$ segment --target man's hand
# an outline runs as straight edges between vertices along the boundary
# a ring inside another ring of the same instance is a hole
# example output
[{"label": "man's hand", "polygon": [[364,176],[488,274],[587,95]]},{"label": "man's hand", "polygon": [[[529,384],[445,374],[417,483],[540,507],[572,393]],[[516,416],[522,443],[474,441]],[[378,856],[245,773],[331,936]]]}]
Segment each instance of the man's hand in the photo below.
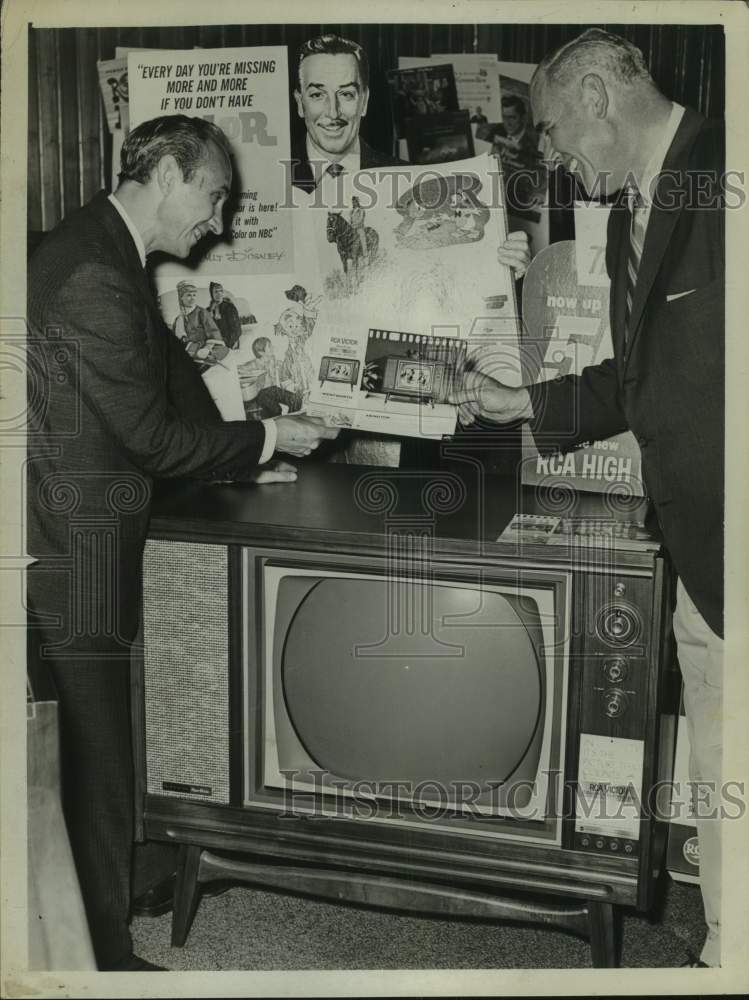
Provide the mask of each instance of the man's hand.
[{"label": "man's hand", "polygon": [[281,460],[272,460],[254,472],[249,481],[260,485],[264,484],[293,482],[297,480],[298,476],[296,468],[292,465]]},{"label": "man's hand", "polygon": [[471,425],[477,417],[482,417],[494,422],[502,424],[530,418],[534,415],[528,390],[523,387],[514,388],[506,386],[486,375],[476,371],[464,370],[460,384],[448,397],[448,401],[458,407],[459,419],[462,425]]},{"label": "man's hand", "polygon": [[276,418],[277,437],[276,450],[298,457],[308,456],[325,439],[336,439],[340,429],[326,426],[323,420],[317,417],[287,415]]},{"label": "man's hand", "polygon": [[499,262],[514,269],[516,279],[522,277],[530,265],[531,259],[528,235],[522,231],[518,231],[508,234],[507,238],[499,248],[497,254]]}]

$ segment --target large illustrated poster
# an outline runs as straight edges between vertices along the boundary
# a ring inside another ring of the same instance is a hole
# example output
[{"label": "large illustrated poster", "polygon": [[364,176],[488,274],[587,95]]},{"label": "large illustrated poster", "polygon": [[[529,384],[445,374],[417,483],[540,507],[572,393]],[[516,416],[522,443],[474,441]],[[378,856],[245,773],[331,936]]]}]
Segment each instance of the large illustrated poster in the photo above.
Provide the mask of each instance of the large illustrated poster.
[{"label": "large illustrated poster", "polygon": [[[609,316],[609,281],[605,266],[606,231],[609,208],[594,204],[576,204],[575,209],[576,240],[556,243],[542,250],[533,261],[524,278],[523,301],[524,324],[534,339],[546,338],[547,344],[537,381],[543,381],[570,374],[579,374],[586,366],[599,363],[613,355]],[[543,456],[538,453],[529,430],[524,427],[522,482],[549,485],[563,480],[577,489],[600,492],[621,491],[633,495],[643,495],[640,451],[633,434],[626,432],[605,440],[588,442],[567,453]]]},{"label": "large illustrated poster", "polygon": [[182,264],[171,260],[159,265],[157,275],[192,277],[199,259],[200,275],[282,274],[293,271],[292,221],[287,198],[288,178],[284,163],[290,160],[287,59],[286,46],[182,50],[134,51],[128,55],[128,78],[131,126],[161,115],[180,114],[205,117],[220,127],[229,139],[234,153],[234,184],[225,233],[206,251],[204,243],[196,250],[196,260]]},{"label": "large illustrated poster", "polygon": [[465,360],[512,385],[520,382],[514,286],[510,270],[497,261],[497,249],[505,235],[501,176],[493,159],[485,156],[429,168],[386,170],[341,176],[335,205],[310,204],[307,213],[313,233],[321,283],[315,330],[308,345],[315,377],[307,411],[322,414],[337,425],[400,435],[440,436],[454,432],[456,413],[446,399]]}]

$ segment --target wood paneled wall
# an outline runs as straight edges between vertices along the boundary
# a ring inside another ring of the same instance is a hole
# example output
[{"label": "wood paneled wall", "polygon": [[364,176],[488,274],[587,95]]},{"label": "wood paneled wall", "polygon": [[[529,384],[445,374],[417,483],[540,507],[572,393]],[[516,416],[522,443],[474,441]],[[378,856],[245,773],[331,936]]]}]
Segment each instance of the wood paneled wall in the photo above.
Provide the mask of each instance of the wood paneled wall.
[{"label": "wood paneled wall", "polygon": [[[434,52],[491,52],[508,61],[537,62],[549,51],[579,34],[585,25],[410,25],[292,24],[138,28],[30,29],[29,47],[28,229],[49,230],[68,212],[88,201],[97,190],[107,186],[111,171],[111,143],[101,103],[96,61],[114,57],[116,46],[177,49],[182,48],[288,44],[291,73],[298,47],[309,37],[331,31],[360,42],[368,52],[372,66],[370,108],[362,130],[373,146],[383,149],[392,148],[392,132],[385,71],[397,67],[398,55],[428,55]],[[647,25],[599,25],[625,36],[641,48],[657,83],[666,95],[711,117],[723,116],[725,63],[723,29],[719,26]],[[291,127],[302,127],[294,114]]]}]

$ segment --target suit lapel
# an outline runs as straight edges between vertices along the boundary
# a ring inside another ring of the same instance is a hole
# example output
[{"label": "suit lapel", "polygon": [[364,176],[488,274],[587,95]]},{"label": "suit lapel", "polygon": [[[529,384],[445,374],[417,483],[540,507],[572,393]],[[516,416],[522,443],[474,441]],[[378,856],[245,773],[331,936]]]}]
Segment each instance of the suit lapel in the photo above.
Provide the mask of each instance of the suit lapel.
[{"label": "suit lapel", "polygon": [[[689,109],[685,109],[685,113],[665,158],[656,196],[650,212],[643,251],[637,275],[629,326],[629,339],[627,358],[631,357],[633,346],[639,334],[644,310],[673,232],[688,194],[687,188],[688,180],[684,172],[688,162],[689,151],[704,119]],[[621,256],[625,263],[622,294],[626,294],[626,260],[629,246],[623,246]],[[621,328],[623,332],[623,312],[621,318]]]},{"label": "suit lapel", "polygon": [[[119,253],[124,269],[138,290],[151,316],[154,330],[159,332],[165,324],[158,306],[151,279],[142,265],[140,256],[130,233],[122,218],[109,200],[107,194],[103,192],[91,203],[102,224],[108,232],[114,245]],[[164,354],[166,349],[161,337],[157,336],[152,349]]]}]

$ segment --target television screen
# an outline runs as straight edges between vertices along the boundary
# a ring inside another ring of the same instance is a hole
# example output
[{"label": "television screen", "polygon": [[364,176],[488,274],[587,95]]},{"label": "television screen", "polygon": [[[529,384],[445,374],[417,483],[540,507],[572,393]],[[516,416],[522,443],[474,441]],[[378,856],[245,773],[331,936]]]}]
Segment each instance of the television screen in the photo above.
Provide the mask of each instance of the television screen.
[{"label": "television screen", "polygon": [[418,363],[407,361],[399,361],[394,390],[404,390],[414,392],[430,393],[432,389],[434,370],[434,366],[430,364]]},{"label": "television screen", "polygon": [[551,743],[560,739],[564,679],[556,646],[554,590],[549,584],[532,587],[512,585],[477,586],[459,582],[401,579],[373,574],[266,567],[266,588],[264,787],[280,787],[293,774],[295,788],[329,786],[356,794],[364,786],[371,795],[396,795],[400,802],[434,802],[461,810],[466,788],[472,789],[472,805],[496,816],[497,809],[527,810],[545,819],[546,774],[552,759]]},{"label": "television screen", "polygon": [[343,362],[339,362],[332,363],[328,371],[328,378],[333,379],[350,380],[354,363],[349,361]]}]

